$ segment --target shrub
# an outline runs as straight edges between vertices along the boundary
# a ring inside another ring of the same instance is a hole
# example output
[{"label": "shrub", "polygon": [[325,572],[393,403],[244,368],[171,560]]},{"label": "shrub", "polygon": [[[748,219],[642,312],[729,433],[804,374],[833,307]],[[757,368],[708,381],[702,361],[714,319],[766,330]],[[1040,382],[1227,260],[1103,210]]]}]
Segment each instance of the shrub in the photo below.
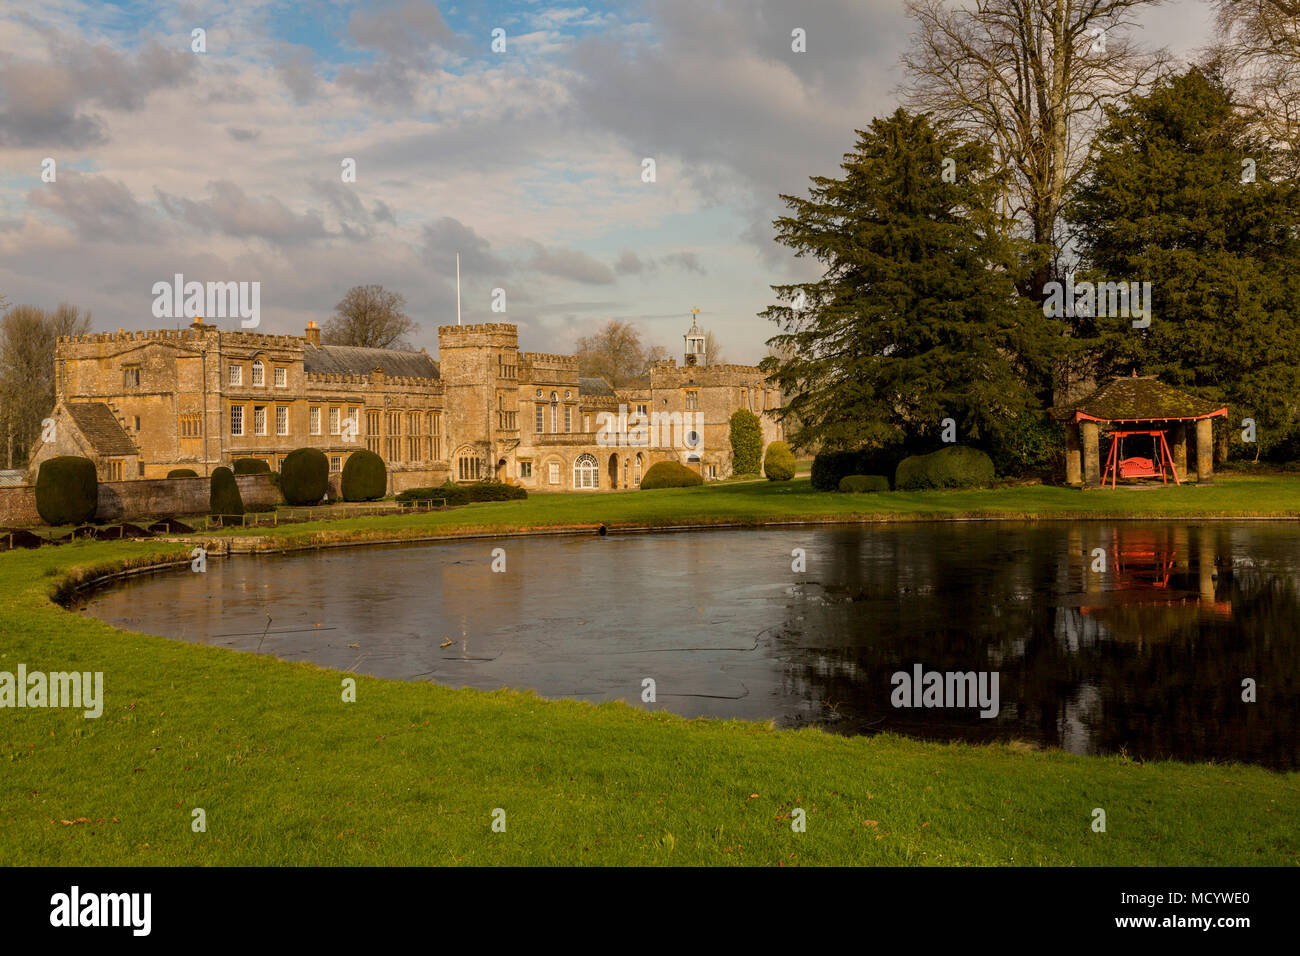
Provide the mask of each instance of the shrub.
[{"label": "shrub", "polygon": [[453,506],[485,501],[520,500],[527,498],[527,492],[524,488],[493,481],[459,485],[449,481],[440,486],[415,488],[404,491],[396,496],[396,501],[407,502],[420,500],[445,499],[448,506]]},{"label": "shrub", "polygon": [[265,460],[254,458],[240,458],[233,461],[233,474],[239,476],[246,475],[267,473],[271,470],[269,465]]},{"label": "shrub", "polygon": [[796,461],[794,454],[787,443],[778,441],[769,444],[766,450],[764,458],[764,475],[771,481],[788,481],[792,479],[795,473]]},{"label": "shrub", "polygon": [[233,516],[241,516],[246,513],[234,472],[223,466],[213,470],[210,481],[210,515],[221,516],[223,524],[234,523]]},{"label": "shrub", "polygon": [[93,518],[98,504],[98,483],[94,463],[85,457],[60,456],[41,462],[35,486],[36,507],[41,518],[51,526],[83,524]]},{"label": "shrub", "polygon": [[899,463],[895,480],[895,487],[900,490],[980,487],[991,483],[995,475],[994,465],[988,455],[979,450],[963,446],[950,446],[927,455],[909,457]]},{"label": "shrub", "polygon": [[841,479],[838,489],[840,492],[853,493],[865,493],[886,492],[890,490],[890,485],[888,479],[882,476],[874,475],[849,475]]},{"label": "shrub", "polygon": [[702,485],[703,477],[692,469],[675,461],[661,461],[647,470],[641,481],[640,488],[644,490],[651,490],[661,488],[688,487]]},{"label": "shrub", "polygon": [[173,469],[168,472],[167,478],[191,478],[198,477],[197,473],[194,470],[186,468],[181,468],[179,469]]},{"label": "shrub", "polygon": [[268,474],[271,484],[278,489],[280,486],[280,473],[277,471],[270,471]]},{"label": "shrub", "polygon": [[729,434],[733,457],[732,464],[732,475],[758,474],[762,452],[762,435],[760,422],[756,415],[746,409],[739,409],[730,417]]},{"label": "shrub", "polygon": [[341,477],[341,491],[344,501],[367,501],[382,498],[387,490],[387,477],[385,464],[380,456],[368,450],[360,449],[350,455],[344,465]]},{"label": "shrub", "polygon": [[324,453],[315,448],[299,448],[287,455],[282,463],[280,475],[280,488],[287,504],[296,506],[317,504],[328,491],[329,463]]},{"label": "shrub", "polygon": [[1020,476],[1042,474],[1055,470],[1059,461],[1063,475],[1064,469],[1065,436],[1063,426],[1051,420],[1041,413],[1026,411],[1001,420],[990,429],[986,449],[993,461],[996,474]]}]

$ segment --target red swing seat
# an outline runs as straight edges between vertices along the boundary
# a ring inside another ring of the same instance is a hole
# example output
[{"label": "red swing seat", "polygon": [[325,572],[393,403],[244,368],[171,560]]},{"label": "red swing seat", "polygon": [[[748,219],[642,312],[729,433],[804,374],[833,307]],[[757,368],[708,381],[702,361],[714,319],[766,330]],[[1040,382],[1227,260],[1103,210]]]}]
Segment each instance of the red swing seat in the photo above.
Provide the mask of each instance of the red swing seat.
[{"label": "red swing seat", "polygon": [[1130,457],[1122,460],[1118,463],[1118,471],[1121,478],[1155,477],[1163,474],[1152,458]]}]

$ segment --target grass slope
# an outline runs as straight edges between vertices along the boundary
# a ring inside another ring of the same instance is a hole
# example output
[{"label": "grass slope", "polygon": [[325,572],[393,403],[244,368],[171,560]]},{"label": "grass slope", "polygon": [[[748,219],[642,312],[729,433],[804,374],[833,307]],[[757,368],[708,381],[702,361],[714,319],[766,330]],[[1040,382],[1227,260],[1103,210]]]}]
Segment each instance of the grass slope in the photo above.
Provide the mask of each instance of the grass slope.
[{"label": "grass slope", "polygon": [[[813,730],[779,732],[761,724],[688,720],[616,704],[600,705],[357,677],[357,703],[341,702],[341,672],[125,632],[57,607],[48,597],[70,569],[87,578],[106,566],[185,556],[190,546],[140,542],[87,542],[0,555],[0,671],[103,670],[106,702],[98,721],[69,710],[0,709],[0,865],[375,864],[948,864],[1181,865],[1294,864],[1300,851],[1300,776],[1248,767],[1135,762],[1005,746],[941,745],[893,737],[843,738]],[[1067,508],[1073,492],[1032,488],[980,493],[873,496],[812,495],[796,487],[785,494],[762,484],[608,496],[545,496],[421,516],[365,518],[319,526],[365,534],[592,522],[736,520],[878,508],[897,514],[987,506]],[[1300,484],[1270,489],[1245,478],[1213,488],[1129,495],[1160,508],[1159,496],[1215,500],[1218,508],[1279,506]],[[287,545],[315,540],[319,527],[299,524],[274,531]],[[191,832],[192,809],[206,810],[207,833]],[[807,831],[791,831],[793,807],[806,810]],[[1107,813],[1106,833],[1091,831],[1094,807]],[[505,810],[506,832],[490,828],[495,808]]]}]

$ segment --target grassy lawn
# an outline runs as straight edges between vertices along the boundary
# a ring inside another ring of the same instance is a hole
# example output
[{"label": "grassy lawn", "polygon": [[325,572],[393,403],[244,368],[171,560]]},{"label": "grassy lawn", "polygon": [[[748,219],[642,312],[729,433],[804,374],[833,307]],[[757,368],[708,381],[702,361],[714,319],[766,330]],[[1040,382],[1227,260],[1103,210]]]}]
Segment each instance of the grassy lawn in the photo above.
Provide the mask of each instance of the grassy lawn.
[{"label": "grassy lawn", "polygon": [[[828,864],[1295,865],[1300,854],[1300,776],[1253,768],[1080,757],[1014,745],[943,745],[893,737],[841,738],[815,730],[778,731],[761,724],[689,720],[615,704],[600,705],[356,677],[357,702],[341,702],[341,672],[120,631],[57,606],[48,597],[68,573],[187,555],[190,545],[106,541],[0,554],[0,671],[102,670],[106,697],[102,718],[85,720],[78,709],[0,709],[0,864]],[[292,546],[340,536],[391,536],[550,526],[856,517],[1279,514],[1300,513],[1300,479],[1230,478],[1213,487],[1096,493],[1034,487],[978,492],[849,496],[811,494],[806,482],[747,484],[613,495],[543,495],[422,515],[355,518],[253,531]],[[792,833],[790,811],[806,810],[807,832]],[[191,832],[192,809],[206,811],[207,833]],[[1106,833],[1091,831],[1094,807],[1107,813]],[[490,828],[495,808],[506,811],[506,832]]]}]

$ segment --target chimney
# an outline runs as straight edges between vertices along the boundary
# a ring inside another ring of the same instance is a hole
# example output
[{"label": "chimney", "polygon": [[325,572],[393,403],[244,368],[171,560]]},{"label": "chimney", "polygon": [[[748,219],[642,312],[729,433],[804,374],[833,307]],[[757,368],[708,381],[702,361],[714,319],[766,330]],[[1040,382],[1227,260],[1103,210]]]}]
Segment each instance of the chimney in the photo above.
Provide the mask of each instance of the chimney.
[{"label": "chimney", "polygon": [[305,338],[311,344],[317,347],[321,345],[320,329],[315,320],[309,320],[305,332]]},{"label": "chimney", "polygon": [[196,315],[193,320],[191,324],[191,329],[202,329],[204,326],[203,317]]}]

